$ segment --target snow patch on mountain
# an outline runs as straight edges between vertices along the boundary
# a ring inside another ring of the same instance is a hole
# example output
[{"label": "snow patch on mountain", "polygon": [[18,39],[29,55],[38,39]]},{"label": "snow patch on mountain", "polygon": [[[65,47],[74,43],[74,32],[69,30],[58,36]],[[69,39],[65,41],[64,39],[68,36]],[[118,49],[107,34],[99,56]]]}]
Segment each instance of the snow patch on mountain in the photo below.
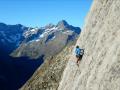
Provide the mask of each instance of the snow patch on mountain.
[{"label": "snow patch on mountain", "polygon": [[[35,42],[39,42],[40,40],[41,39],[36,39],[38,38],[34,39],[28,42],[29,44]],[[26,44],[27,44],[27,43],[26,42]]]},{"label": "snow patch on mountain", "polygon": [[46,29],[46,31],[49,31],[58,30],[58,27],[54,27]]},{"label": "snow patch on mountain", "polygon": [[44,37],[44,33],[40,35],[39,38],[43,38]]},{"label": "snow patch on mountain", "polygon": [[49,35],[46,40],[45,43],[49,41],[54,39],[55,37],[54,33],[53,33]]},{"label": "snow patch on mountain", "polygon": [[70,35],[75,32],[71,31],[67,31],[69,30],[61,32],[68,35]]},{"label": "snow patch on mountain", "polygon": [[35,29],[29,29],[25,32],[23,34],[24,37],[26,38],[30,36],[30,35],[37,34],[37,33],[39,29],[37,28],[33,28]]},{"label": "snow patch on mountain", "polygon": [[37,42],[41,40],[39,39],[34,40]]}]

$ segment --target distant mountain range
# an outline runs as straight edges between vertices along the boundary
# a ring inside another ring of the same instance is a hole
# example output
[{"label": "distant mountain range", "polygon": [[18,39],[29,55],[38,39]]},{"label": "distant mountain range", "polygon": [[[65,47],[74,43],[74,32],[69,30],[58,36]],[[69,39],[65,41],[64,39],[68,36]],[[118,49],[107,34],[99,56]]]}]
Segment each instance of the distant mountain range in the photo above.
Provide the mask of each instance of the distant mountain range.
[{"label": "distant mountain range", "polygon": [[14,25],[7,25],[3,23],[0,23],[0,53],[2,53],[4,51],[14,57],[21,57],[26,56],[32,58],[38,58],[42,55],[45,55],[43,56],[48,57],[60,52],[65,46],[66,45],[70,42],[75,40],[79,34],[80,34],[81,30],[79,27],[75,27],[71,25],[70,25],[64,20],[60,20],[57,25],[49,24],[44,27],[37,28],[27,27],[24,26],[20,24]]},{"label": "distant mountain range", "polygon": [[[37,68],[43,63],[46,58],[51,58],[51,57],[56,55],[63,50],[66,46],[71,44],[72,43],[76,42],[77,38],[79,35],[81,31],[82,30],[78,27],[75,27],[71,25],[70,25],[64,20],[60,21],[59,21],[57,25],[49,24],[44,27],[39,27],[41,28],[35,27],[37,28],[27,27],[20,24],[14,25],[7,25],[3,23],[0,23],[0,89],[5,90],[18,90],[32,75]],[[32,60],[35,59],[37,60]]]}]

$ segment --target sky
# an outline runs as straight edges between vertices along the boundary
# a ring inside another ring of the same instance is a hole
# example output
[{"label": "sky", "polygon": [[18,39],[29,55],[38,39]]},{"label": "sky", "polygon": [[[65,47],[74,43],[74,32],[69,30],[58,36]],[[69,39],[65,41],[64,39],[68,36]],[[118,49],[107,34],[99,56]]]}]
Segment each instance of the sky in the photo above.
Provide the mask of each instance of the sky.
[{"label": "sky", "polygon": [[77,26],[82,28],[84,23],[85,18],[88,12],[89,11],[93,0],[0,0],[0,22],[2,22],[8,24],[21,24],[26,26],[35,27],[41,27],[46,25],[47,24],[51,23],[56,24],[61,20],[65,20],[70,24],[74,26]]}]

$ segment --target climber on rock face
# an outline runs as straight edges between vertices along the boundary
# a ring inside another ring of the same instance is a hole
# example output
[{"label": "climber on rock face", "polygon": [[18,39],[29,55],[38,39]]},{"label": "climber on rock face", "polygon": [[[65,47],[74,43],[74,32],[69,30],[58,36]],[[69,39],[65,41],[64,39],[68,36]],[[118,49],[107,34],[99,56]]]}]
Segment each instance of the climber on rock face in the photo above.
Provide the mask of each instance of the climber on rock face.
[{"label": "climber on rock face", "polygon": [[82,58],[84,54],[84,49],[80,49],[78,45],[77,44],[75,51],[76,56],[77,60],[77,66],[79,62]]}]

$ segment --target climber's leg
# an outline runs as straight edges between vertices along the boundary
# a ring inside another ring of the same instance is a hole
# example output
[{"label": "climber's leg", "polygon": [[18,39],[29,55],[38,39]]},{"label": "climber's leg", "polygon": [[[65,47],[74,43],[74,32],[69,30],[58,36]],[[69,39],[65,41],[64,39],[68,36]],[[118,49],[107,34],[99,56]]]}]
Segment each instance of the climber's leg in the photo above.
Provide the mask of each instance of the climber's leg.
[{"label": "climber's leg", "polygon": [[79,64],[79,63],[82,59],[83,55],[79,55],[81,56],[78,56],[77,60],[77,64]]},{"label": "climber's leg", "polygon": [[79,58],[77,58],[77,64],[79,62]]},{"label": "climber's leg", "polygon": [[80,56],[76,55],[77,61],[76,63],[80,62],[79,61],[79,57]]}]

